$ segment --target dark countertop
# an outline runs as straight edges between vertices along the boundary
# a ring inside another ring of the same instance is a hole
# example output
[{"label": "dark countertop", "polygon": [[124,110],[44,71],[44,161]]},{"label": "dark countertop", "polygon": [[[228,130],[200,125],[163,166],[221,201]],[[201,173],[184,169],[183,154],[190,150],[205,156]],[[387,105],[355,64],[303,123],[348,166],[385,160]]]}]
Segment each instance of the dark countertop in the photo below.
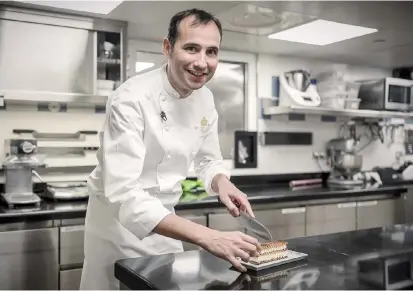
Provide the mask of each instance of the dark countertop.
[{"label": "dark countertop", "polygon": [[[375,187],[367,186],[360,187],[353,189],[345,189],[326,187],[316,187],[298,190],[293,190],[287,186],[279,187],[269,186],[258,188],[257,186],[249,187],[240,187],[241,190],[248,195],[251,204],[256,204],[293,201],[302,201],[318,199],[339,198],[357,196],[364,196],[382,194],[397,195],[406,192],[408,183],[399,185]],[[73,201],[64,201],[56,202],[44,199],[39,207],[31,206],[16,207],[15,209],[10,209],[4,204],[0,204],[0,223],[29,219],[51,219],[80,218],[85,217],[87,206],[87,200]],[[207,197],[199,201],[183,202],[179,203],[175,208],[177,210],[184,210],[208,208],[218,208],[224,206],[217,201],[216,197]]]},{"label": "dark countertop", "polygon": [[[413,258],[413,225],[399,225],[395,226],[309,237],[299,238],[288,240],[290,249],[309,254],[306,259],[293,263],[287,264],[262,271],[248,271],[244,273],[240,273],[234,270],[229,263],[214,256],[203,250],[132,259],[121,260],[115,263],[115,276],[124,284],[131,289],[190,289],[194,290],[207,289],[215,290],[220,289],[258,290],[263,289],[267,290],[282,289],[297,290],[306,289],[315,290],[319,289],[338,290],[373,289],[384,288],[362,280],[358,267],[360,262],[364,265],[364,271],[371,273],[377,279],[383,276],[383,272],[374,268],[371,262],[381,261],[392,262],[384,257],[391,256],[404,260]],[[404,275],[410,269],[400,264],[391,277],[397,282],[401,281],[395,277]]]},{"label": "dark countertop", "polygon": [[[240,188],[248,197],[251,204],[278,202],[284,202],[308,200],[332,198],[339,198],[364,195],[363,196],[382,194],[400,194],[406,192],[408,188],[407,183],[405,184],[386,186],[363,186],[351,189],[336,188],[319,186],[310,188],[294,190],[287,186],[281,187],[272,187],[258,188],[257,186]],[[197,201],[180,203],[176,206],[176,210],[193,209],[212,207],[222,207],[215,197],[205,197],[207,198]]]}]

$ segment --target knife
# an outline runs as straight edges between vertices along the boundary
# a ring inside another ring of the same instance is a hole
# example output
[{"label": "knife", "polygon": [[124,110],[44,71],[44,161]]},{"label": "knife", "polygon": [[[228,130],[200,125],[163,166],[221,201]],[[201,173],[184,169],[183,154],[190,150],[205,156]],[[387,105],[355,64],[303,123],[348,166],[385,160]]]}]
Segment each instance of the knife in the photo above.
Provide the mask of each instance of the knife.
[{"label": "knife", "polygon": [[[264,242],[273,241],[272,236],[269,230],[261,223],[254,218],[250,216],[244,211],[240,209],[238,204],[236,205],[239,209],[240,214],[239,218],[244,227],[247,229],[247,232],[250,232],[253,237],[257,238],[260,242]],[[223,204],[219,197],[219,195],[217,198],[219,203]]]},{"label": "knife", "polygon": [[260,242],[264,242],[273,241],[272,236],[270,232],[264,225],[254,218],[250,216],[244,211],[240,210],[240,214],[239,218],[244,226],[247,230],[247,235],[249,231],[253,237],[257,238]]}]

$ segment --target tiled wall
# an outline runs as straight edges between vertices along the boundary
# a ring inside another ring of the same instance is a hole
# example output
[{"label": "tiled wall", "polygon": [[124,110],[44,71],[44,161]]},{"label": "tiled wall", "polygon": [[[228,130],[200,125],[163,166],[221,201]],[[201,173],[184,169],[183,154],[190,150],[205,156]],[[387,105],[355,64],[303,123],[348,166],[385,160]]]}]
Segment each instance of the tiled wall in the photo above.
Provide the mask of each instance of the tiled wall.
[{"label": "tiled wall", "polygon": [[[252,74],[249,81],[257,85],[251,90],[256,94],[250,94],[248,102],[249,108],[249,129],[273,131],[311,131],[314,135],[314,146],[259,146],[259,155],[258,168],[252,169],[233,170],[233,174],[239,175],[250,174],[270,174],[319,171],[320,167],[312,157],[312,153],[316,151],[322,151],[326,141],[337,136],[339,123],[322,123],[318,116],[308,116],[305,122],[289,121],[284,117],[268,120],[257,120],[257,96],[271,96],[271,78],[287,70],[305,68],[309,69],[314,66],[323,65],[330,65],[321,62],[268,55],[261,55],[257,57],[251,54],[247,54],[253,61],[252,65],[257,69],[256,75]],[[13,128],[30,128],[42,132],[75,132],[79,130],[100,130],[105,116],[91,111],[69,111],[64,113],[38,112],[32,108],[13,108],[9,108],[4,111],[0,111],[0,140],[13,137],[12,132]],[[364,169],[369,169],[374,166],[379,165],[383,166],[390,165],[394,159],[394,151],[401,148],[398,146],[393,146],[389,148],[385,145],[379,143],[375,143],[364,150]],[[354,79],[390,76],[390,70],[360,67],[350,67],[349,76]],[[96,137],[89,137],[85,144],[95,145],[98,141]],[[89,155],[84,164],[93,165],[95,158]],[[133,55],[137,47],[135,42],[129,54]],[[0,143],[0,155],[3,159],[3,143]],[[89,169],[85,172],[79,169],[79,174],[84,175],[88,174]],[[156,51],[161,47],[156,44],[151,44]],[[232,162],[227,160],[227,165],[232,168]],[[65,160],[59,162],[64,166]],[[232,54],[227,52],[226,56]]]}]

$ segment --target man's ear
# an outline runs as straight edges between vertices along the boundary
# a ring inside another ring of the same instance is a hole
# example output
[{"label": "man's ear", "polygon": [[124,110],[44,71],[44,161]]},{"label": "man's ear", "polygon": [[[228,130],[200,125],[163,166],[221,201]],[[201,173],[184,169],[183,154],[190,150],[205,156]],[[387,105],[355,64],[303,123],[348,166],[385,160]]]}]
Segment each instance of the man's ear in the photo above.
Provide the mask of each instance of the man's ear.
[{"label": "man's ear", "polygon": [[163,41],[163,53],[167,59],[169,59],[172,51],[172,47],[170,41],[166,38],[164,38]]}]

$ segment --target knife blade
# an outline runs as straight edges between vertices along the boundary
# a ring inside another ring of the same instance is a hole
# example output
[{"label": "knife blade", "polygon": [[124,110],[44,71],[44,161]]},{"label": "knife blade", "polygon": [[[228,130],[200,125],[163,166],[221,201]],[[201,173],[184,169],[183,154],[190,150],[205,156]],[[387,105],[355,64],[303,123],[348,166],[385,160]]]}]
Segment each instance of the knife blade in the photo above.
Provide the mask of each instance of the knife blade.
[{"label": "knife blade", "polygon": [[253,236],[259,240],[260,242],[264,242],[273,241],[272,236],[269,230],[261,223],[256,219],[250,216],[245,212],[240,210],[240,214],[239,218],[241,222],[247,230],[247,235],[249,231],[252,237]]},{"label": "knife blade", "polygon": [[[250,216],[244,211],[239,208],[239,205],[235,205],[238,207],[240,214],[239,218],[241,222],[246,229],[248,234],[249,231],[250,235],[256,238],[261,242],[265,242],[272,241],[272,236],[269,230],[261,223],[254,218]],[[219,203],[223,204],[218,195],[217,199]]]}]

